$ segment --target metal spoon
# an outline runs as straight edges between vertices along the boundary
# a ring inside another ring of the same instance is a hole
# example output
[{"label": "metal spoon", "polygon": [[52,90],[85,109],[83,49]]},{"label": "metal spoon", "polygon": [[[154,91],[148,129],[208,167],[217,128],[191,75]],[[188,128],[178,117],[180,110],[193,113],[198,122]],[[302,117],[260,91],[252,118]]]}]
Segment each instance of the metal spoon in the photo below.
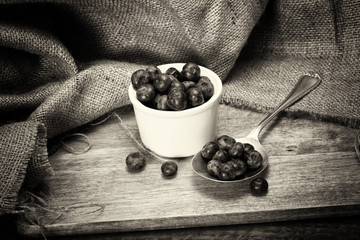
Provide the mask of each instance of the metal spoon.
[{"label": "metal spoon", "polygon": [[269,159],[267,154],[265,150],[262,146],[259,141],[259,135],[262,129],[279,113],[288,107],[317,87],[320,83],[321,79],[318,74],[307,74],[300,78],[299,80],[292,90],[282,103],[270,114],[258,124],[258,126],[254,129],[245,137],[236,139],[237,142],[245,143],[249,143],[253,145],[255,149],[262,155],[263,161],[261,167],[254,171],[251,171],[241,178],[230,181],[220,180],[212,176],[207,173],[207,163],[202,157],[200,152],[195,155],[192,160],[192,164],[194,171],[202,177],[213,181],[220,182],[236,182],[243,181],[256,176],[262,172],[267,167],[269,163]]}]

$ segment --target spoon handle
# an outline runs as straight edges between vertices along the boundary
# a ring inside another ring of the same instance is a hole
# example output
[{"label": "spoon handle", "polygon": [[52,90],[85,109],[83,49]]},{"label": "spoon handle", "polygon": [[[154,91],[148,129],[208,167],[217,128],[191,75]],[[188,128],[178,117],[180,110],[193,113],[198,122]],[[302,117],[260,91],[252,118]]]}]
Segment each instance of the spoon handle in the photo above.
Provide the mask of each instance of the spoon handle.
[{"label": "spoon handle", "polygon": [[270,114],[259,123],[257,127],[253,130],[252,130],[248,136],[253,138],[258,139],[260,132],[263,128],[266,125],[280,112],[290,106],[298,100],[307,94],[314,89],[320,84],[321,80],[320,76],[317,74],[307,74],[300,78],[299,80],[292,90],[279,106]]}]

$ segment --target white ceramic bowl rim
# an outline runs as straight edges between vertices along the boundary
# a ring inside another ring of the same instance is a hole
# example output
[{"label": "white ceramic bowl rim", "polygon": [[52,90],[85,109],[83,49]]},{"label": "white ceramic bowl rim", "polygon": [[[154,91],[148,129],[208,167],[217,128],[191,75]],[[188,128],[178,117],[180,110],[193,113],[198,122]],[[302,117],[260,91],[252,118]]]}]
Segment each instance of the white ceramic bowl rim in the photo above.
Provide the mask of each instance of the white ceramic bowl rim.
[{"label": "white ceramic bowl rim", "polygon": [[[132,84],[130,83],[128,90],[130,100],[133,105],[140,110],[149,114],[165,118],[176,118],[183,117],[200,113],[206,110],[211,107],[220,96],[222,92],[222,82],[218,75],[211,70],[199,65],[201,72],[201,76],[206,76],[206,74],[203,74],[203,69],[205,69],[213,74],[213,76],[208,76],[214,86],[215,91],[212,97],[202,105],[193,108],[177,111],[168,111],[153,109],[146,106],[141,103],[136,97],[136,92],[133,88]],[[179,67],[185,65],[185,63],[171,63],[169,64],[159,65],[158,67],[163,68],[176,67],[179,71]]]}]

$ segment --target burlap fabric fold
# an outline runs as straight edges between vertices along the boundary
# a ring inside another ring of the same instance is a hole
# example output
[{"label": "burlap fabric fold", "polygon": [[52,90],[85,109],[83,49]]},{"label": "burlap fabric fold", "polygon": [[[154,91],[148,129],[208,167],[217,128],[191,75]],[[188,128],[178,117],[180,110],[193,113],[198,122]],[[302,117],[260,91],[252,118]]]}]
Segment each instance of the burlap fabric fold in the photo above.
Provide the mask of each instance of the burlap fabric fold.
[{"label": "burlap fabric fold", "polygon": [[36,185],[45,176],[53,173],[48,157],[51,140],[69,131],[85,124],[117,108],[130,104],[126,91],[132,72],[147,65],[174,62],[195,62],[216,71],[224,82],[223,101],[239,106],[265,111],[272,109],[285,97],[300,76],[308,72],[317,72],[324,80],[318,88],[288,111],[308,112],[310,116],[330,120],[356,128],[360,125],[359,97],[360,89],[359,53],[360,49],[360,1],[263,1],[255,0],[243,1],[223,0],[183,1],[177,0],[161,1],[121,1],[99,0],[92,1],[48,0],[0,0],[0,213],[15,211],[19,190]]}]

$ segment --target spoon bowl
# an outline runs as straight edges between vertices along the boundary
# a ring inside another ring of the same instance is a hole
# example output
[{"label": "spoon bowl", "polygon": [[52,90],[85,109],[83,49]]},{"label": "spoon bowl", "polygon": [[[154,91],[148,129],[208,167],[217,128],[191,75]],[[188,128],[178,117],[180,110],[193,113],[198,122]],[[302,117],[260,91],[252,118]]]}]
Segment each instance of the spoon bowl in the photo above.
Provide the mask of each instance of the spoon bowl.
[{"label": "spoon bowl", "polygon": [[193,169],[196,173],[202,177],[212,181],[219,182],[229,182],[231,183],[243,181],[253,178],[257,176],[267,168],[269,164],[269,158],[267,153],[261,144],[259,140],[259,136],[261,131],[270,121],[274,119],[277,114],[291,105],[317,87],[321,83],[321,78],[316,74],[307,74],[300,78],[297,83],[289,94],[281,104],[270,114],[260,122],[256,128],[249,133],[246,137],[234,139],[238,142],[245,143],[253,144],[254,149],[262,155],[263,159],[262,165],[258,168],[252,171],[248,171],[245,175],[230,181],[225,180],[221,180],[208,174],[207,169],[207,161],[202,157],[201,152],[197,152],[192,159],[192,165]]},{"label": "spoon bowl", "polygon": [[192,162],[192,166],[195,172],[202,177],[216,182],[225,182],[230,183],[243,181],[258,175],[266,169],[269,163],[269,159],[267,154],[265,150],[260,143],[258,139],[252,137],[252,136],[248,135],[248,136],[242,138],[234,139],[238,142],[244,143],[248,143],[254,146],[255,151],[256,150],[262,155],[263,159],[262,165],[259,168],[252,171],[248,171],[246,174],[239,178],[235,178],[234,180],[230,181],[221,180],[208,174],[207,171],[207,161],[203,159],[200,152],[199,152],[193,157]]}]

